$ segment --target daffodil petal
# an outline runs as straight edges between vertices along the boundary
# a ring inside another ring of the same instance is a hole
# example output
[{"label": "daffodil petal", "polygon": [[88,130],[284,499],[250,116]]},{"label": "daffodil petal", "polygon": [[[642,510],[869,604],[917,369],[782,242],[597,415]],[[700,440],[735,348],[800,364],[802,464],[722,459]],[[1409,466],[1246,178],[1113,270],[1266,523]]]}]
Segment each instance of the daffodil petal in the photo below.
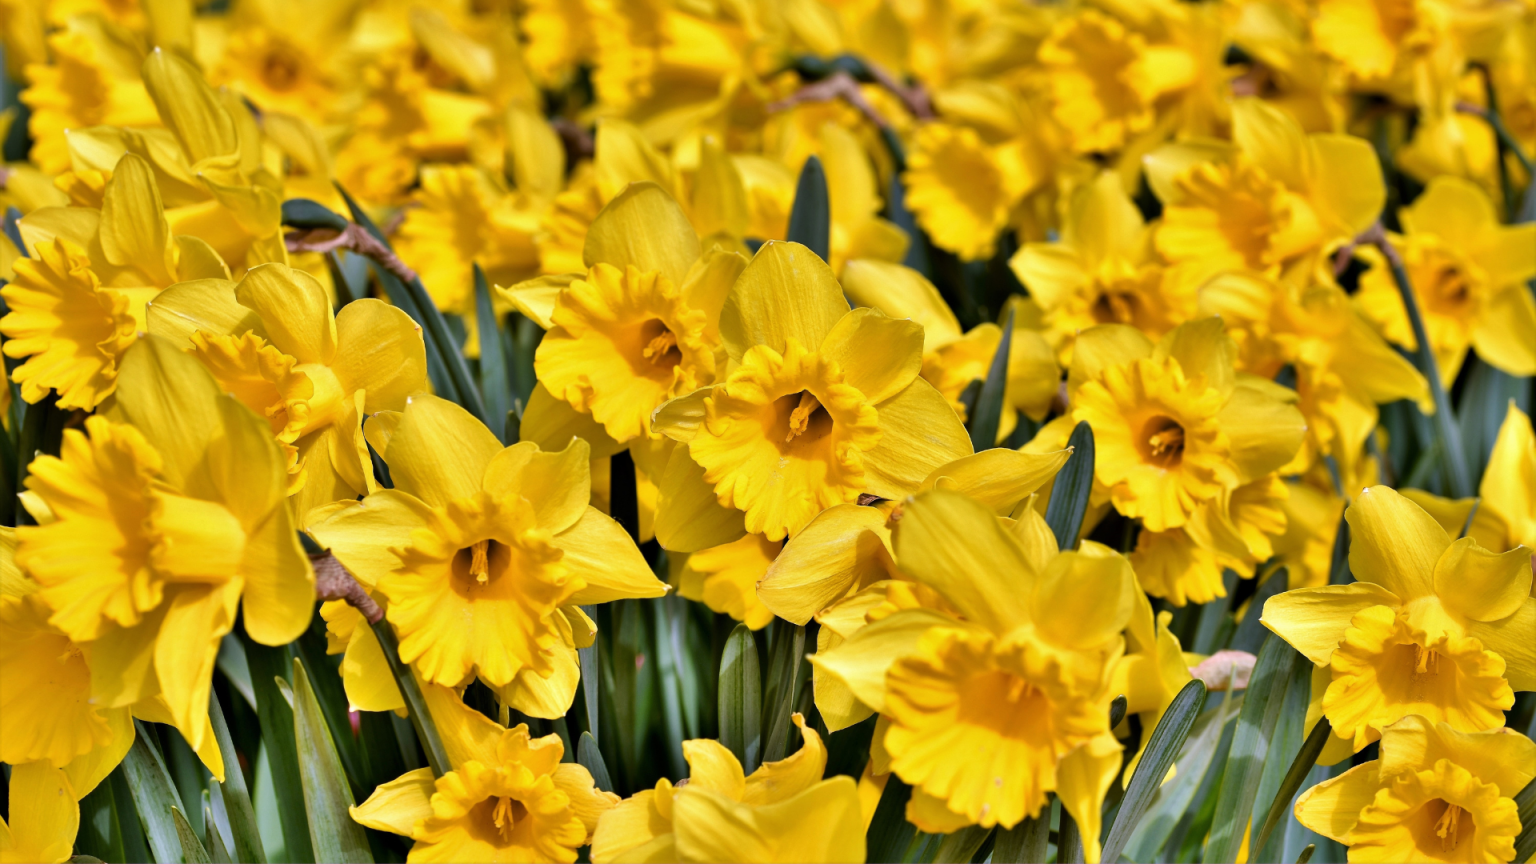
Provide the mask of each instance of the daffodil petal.
[{"label": "daffodil petal", "polygon": [[813,352],[820,347],[841,318],[849,312],[848,304],[830,267],[806,247],[794,242],[769,242],[761,248],[739,277],[729,293],[721,312],[720,327],[722,338],[731,360],[739,362],[748,349],[761,345],[783,354],[791,337]]},{"label": "daffodil petal", "polygon": [[416,823],[433,815],[430,799],[436,790],[432,770],[424,767],[406,773],[395,779],[378,786],[362,804],[349,808],[350,816],[362,826],[409,837]]},{"label": "daffodil petal", "polygon": [[1511,616],[1531,594],[1532,583],[1531,550],[1520,546],[1501,554],[1488,551],[1469,536],[1451,543],[1434,567],[1434,587],[1442,602],[1474,621],[1491,622]]},{"label": "daffodil petal", "polygon": [[1016,542],[1003,531],[992,512],[977,502],[953,492],[935,490],[921,494],[905,504],[895,534],[896,561],[902,571],[939,592],[969,620],[1000,636],[1032,620],[1027,598],[1033,589],[1029,577],[1032,573]]},{"label": "daffodil petal", "polygon": [[822,348],[823,356],[838,363],[844,372],[845,382],[857,388],[870,402],[880,402],[892,397],[917,377],[922,365],[923,330],[914,322],[890,318],[875,309],[861,308],[852,311],[842,317],[827,336]]},{"label": "daffodil petal", "polygon": [[1259,621],[1318,666],[1327,665],[1356,612],[1372,606],[1398,606],[1402,601],[1385,588],[1370,582],[1357,582],[1344,585],[1334,585],[1288,591],[1269,598]]},{"label": "daffodil petal", "polygon": [[924,634],[936,627],[963,629],[963,625],[939,613],[921,609],[911,609],[901,611],[860,629],[839,646],[824,654],[819,652],[809,658],[816,670],[836,677],[848,686],[859,700],[877,712],[882,711],[885,703],[886,671],[896,660],[913,653]]},{"label": "daffodil petal", "polygon": [[826,509],[797,534],[790,538],[757,587],[758,598],[777,616],[802,625],[844,596],[852,586],[883,577],[889,561],[889,530],[885,527],[886,515],[874,507],[845,504]]},{"label": "daffodil petal", "polygon": [[410,493],[430,505],[441,507],[452,501],[470,498],[481,489],[483,477],[490,461],[504,448],[491,431],[460,406],[434,396],[420,395],[409,400],[384,456],[396,489]]},{"label": "daffodil petal", "polygon": [[1536,300],[1523,284],[1515,283],[1498,292],[1473,322],[1472,343],[1480,356],[1492,365],[1512,375],[1523,377],[1536,375],[1536,341],[1529,337],[1536,332]]},{"label": "daffodil petal", "polygon": [[928,382],[919,378],[891,398],[876,405],[880,434],[879,442],[865,454],[865,480],[868,491],[883,498],[898,499],[919,490],[924,479],[940,467],[972,454],[972,446],[967,432],[949,402]]},{"label": "daffodil petal", "polygon": [[632,184],[611,201],[597,217],[588,230],[582,260],[589,267],[599,263],[610,264],[622,271],[630,265],[643,272],[659,272],[675,285],[681,285],[693,261],[698,258],[700,249],[696,234],[676,201],[660,187],[648,181]]},{"label": "daffodil petal", "polygon": [[1399,597],[1404,604],[1434,593],[1434,567],[1451,542],[1446,533],[1428,513],[1389,487],[1375,486],[1362,491],[1345,513],[1351,531],[1349,561],[1351,571],[1358,580],[1376,583]]},{"label": "daffodil petal", "polygon": [[666,585],[658,580],[628,534],[616,521],[588,506],[581,517],[565,531],[553,537],[551,543],[565,552],[562,560],[587,584],[569,599],[571,605],[586,605],[609,602],[613,600],[664,596]]},{"label": "daffodil petal", "polygon": [[674,449],[658,487],[658,505],[654,529],[658,542],[671,552],[691,553],[733,541],[746,533],[744,511],[720,505],[712,486],[705,481],[703,468],[692,459],[687,447],[679,446]]},{"label": "daffodil petal", "polygon": [[1352,768],[1307,790],[1297,802],[1294,809],[1297,820],[1306,827],[1322,835],[1341,842],[1345,841],[1357,822],[1360,812],[1372,802],[1379,787],[1377,780],[1377,762],[1368,762]]},{"label": "daffodil petal", "polygon": [[534,387],[524,411],[520,428],[520,441],[533,441],[543,450],[553,452],[563,450],[573,438],[582,438],[591,446],[593,459],[606,458],[625,449],[625,445],[617,443],[590,414],[577,412],[567,403],[554,397],[540,382]]},{"label": "daffodil petal", "polygon": [[[302,363],[330,364],[336,352],[337,332],[326,291],[314,277],[303,271],[278,264],[266,264],[251,269],[236,287],[236,300],[257,313],[266,326],[269,342]],[[353,345],[351,350],[362,351],[363,345]]]}]

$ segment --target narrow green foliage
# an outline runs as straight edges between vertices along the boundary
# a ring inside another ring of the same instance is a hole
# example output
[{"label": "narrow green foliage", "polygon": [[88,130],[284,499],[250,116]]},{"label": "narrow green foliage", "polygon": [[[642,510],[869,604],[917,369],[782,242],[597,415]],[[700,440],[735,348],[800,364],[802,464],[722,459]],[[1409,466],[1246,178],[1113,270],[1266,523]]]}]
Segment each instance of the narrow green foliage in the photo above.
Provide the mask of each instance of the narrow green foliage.
[{"label": "narrow green foliage", "polygon": [[138,812],[141,826],[155,860],[161,864],[175,864],[182,861],[182,849],[180,837],[172,813],[179,803],[172,781],[161,756],[151,742],[152,731],[140,721],[135,720],[136,737],[124,759],[122,766]]},{"label": "narrow green foliage", "polygon": [[756,643],[750,630],[744,625],[737,625],[729,637],[721,660],[718,695],[720,731],[719,739],[740,761],[745,772],[750,773],[758,767],[761,750],[761,676]]},{"label": "narrow green foliage", "polygon": [[[578,649],[578,658],[580,669],[580,686],[587,717],[586,731],[595,739],[599,736],[599,696],[598,683],[600,679],[599,666],[599,645],[601,640],[594,639],[593,644],[586,648]],[[596,621],[596,606],[585,606],[581,609],[591,620]]]},{"label": "narrow green foliage", "polygon": [[507,360],[486,276],[477,262],[473,267],[476,302],[476,314],[480,351],[480,369],[481,389],[487,424],[503,443],[516,443],[506,433],[505,419],[511,410],[511,391]]},{"label": "narrow green foliage", "polygon": [[818,157],[812,156],[806,161],[798,179],[795,197],[788,224],[786,240],[804,245],[825,261],[830,258],[830,237],[831,229],[830,202],[825,171]]},{"label": "narrow green foliage", "polygon": [[597,788],[607,792],[613,792],[613,784],[605,763],[595,739],[590,732],[583,732],[578,740],[576,748],[576,761],[588,770],[593,777]]},{"label": "narrow green foliage", "polygon": [[[1303,660],[1294,661],[1290,670],[1290,681],[1280,706],[1271,705],[1271,712],[1279,715],[1275,725],[1249,817],[1251,849],[1250,859],[1259,860],[1279,860],[1284,850],[1285,832],[1272,834],[1264,840],[1269,846],[1257,843],[1257,836],[1272,809],[1271,805],[1281,794],[1288,768],[1304,746],[1306,736],[1305,721],[1311,690],[1312,664]],[[1280,806],[1281,817],[1290,812],[1291,797],[1286,796]]]},{"label": "narrow green foliage", "polygon": [[1112,827],[1104,844],[1102,861],[1116,861],[1128,842],[1186,741],[1204,705],[1207,689],[1202,681],[1192,680],[1182,688],[1169,705],[1151,736],[1129,784]]},{"label": "narrow green foliage", "polygon": [[1012,410],[1005,402],[1014,315],[1011,309],[1004,324],[1002,337],[993,358],[970,419],[970,433],[973,449],[979,451],[996,447],[998,430],[1004,410]]},{"label": "narrow green foliage", "polygon": [[1272,804],[1253,845],[1257,849],[1263,849],[1271,834],[1290,809],[1290,803],[1316,762],[1332,731],[1331,723],[1324,716],[1314,727],[1291,764],[1273,800]]},{"label": "narrow green foliage", "polygon": [[1536,851],[1536,779],[1524,787],[1514,798],[1518,811],[1522,828],[1515,842],[1516,851],[1514,861],[1528,861]]},{"label": "narrow green foliage", "polygon": [[791,741],[794,736],[791,716],[810,666],[804,661],[806,634],[804,626],[795,625],[776,617],[770,626],[774,635],[763,703],[766,714],[763,723],[765,734],[762,755],[763,762],[777,761],[786,757],[792,750]]},{"label": "narrow green foliage", "polygon": [[223,784],[212,782],[213,794],[220,797],[230,825],[235,858],[248,864],[265,864],[266,860],[253,805],[223,711],[215,693],[210,700],[210,719],[225,767],[226,778]]},{"label": "narrow green foliage", "polygon": [[992,856],[992,864],[1029,864],[1033,862],[1044,862],[1047,858],[1050,830],[1050,809],[1047,805],[1038,816],[1027,818],[1011,829],[998,828]]},{"label": "narrow green foliage", "polygon": [[396,683],[406,702],[411,722],[434,775],[440,777],[451,768],[441,737],[429,712],[417,681],[407,665],[400,660],[398,642],[393,630],[386,619],[382,619],[372,624],[372,628],[380,643],[381,649],[395,677]]},{"label": "narrow green foliage", "polygon": [[281,206],[282,221],[284,225],[302,229],[328,229],[340,233],[348,227],[347,219],[321,204],[310,199],[296,198],[284,201]]},{"label": "narrow green foliage", "polygon": [[1275,570],[1259,584],[1247,607],[1247,611],[1227,647],[1234,650],[1256,653],[1269,631],[1261,624],[1260,619],[1265,605],[1270,598],[1287,590],[1288,584],[1288,569],[1283,567]]},{"label": "narrow green foliage", "polygon": [[103,780],[80,801],[80,825],[75,849],[82,854],[88,854],[105,861],[122,861],[126,859],[113,785],[109,780]]},{"label": "narrow green foliage", "polygon": [[290,652],[287,647],[272,647],[256,643],[240,628],[240,637],[245,650],[253,688],[256,696],[263,741],[273,781],[273,787],[283,831],[285,853],[289,861],[304,864],[315,860],[308,834],[308,823],[302,791],[292,709],[278,684],[279,678],[285,680],[291,669]]},{"label": "narrow green foliage", "polygon": [[351,819],[349,811],[355,802],[331,734],[302,662],[295,657],[293,664],[294,719],[303,795],[308,815],[309,836],[318,862],[373,862],[363,827]]},{"label": "narrow green foliage", "polygon": [[1046,512],[1046,521],[1056,538],[1059,548],[1064,551],[1076,549],[1094,478],[1095,462],[1094,437],[1090,426],[1086,421],[1078,423],[1071,434],[1068,444],[1073,453],[1056,477]]},{"label": "narrow green foliage", "polygon": [[905,811],[913,789],[893,773],[888,778],[866,833],[866,860],[870,862],[899,862],[905,860],[904,855],[914,835],[915,827],[905,819]]},{"label": "narrow green foliage", "polygon": [[205,849],[180,808],[173,806],[170,809],[174,827],[180,844],[182,859],[187,864],[210,864],[211,858]]},{"label": "narrow green foliage", "polygon": [[1202,860],[1208,864],[1234,861],[1248,828],[1254,801],[1271,741],[1292,676],[1291,669],[1296,662],[1305,662],[1304,658],[1281,639],[1271,636],[1260,649],[1237,725],[1219,792],[1210,834]]},{"label": "narrow green foliage", "polygon": [[205,803],[203,809],[206,841],[204,845],[212,864],[232,864],[233,860],[225,844],[221,833],[216,823],[212,806],[207,801],[210,793],[205,792]]},{"label": "narrow green foliage", "polygon": [[973,857],[993,833],[993,829],[975,825],[962,828],[943,837],[932,860],[936,864],[969,864]]}]

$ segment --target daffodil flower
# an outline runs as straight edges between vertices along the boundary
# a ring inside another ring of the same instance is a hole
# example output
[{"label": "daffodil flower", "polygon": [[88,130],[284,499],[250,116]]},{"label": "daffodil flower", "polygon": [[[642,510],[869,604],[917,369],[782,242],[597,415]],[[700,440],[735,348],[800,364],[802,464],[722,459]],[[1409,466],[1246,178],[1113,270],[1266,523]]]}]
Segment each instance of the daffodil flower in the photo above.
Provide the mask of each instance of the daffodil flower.
[{"label": "daffodil flower", "polygon": [[1264,380],[1234,372],[1235,347],[1218,319],[1205,319],[1180,325],[1154,346],[1141,332],[1121,325],[1102,325],[1079,334],[1068,381],[1074,421],[1088,421],[1096,436],[1096,479],[1108,488],[1116,510],[1129,517],[1142,519],[1146,528],[1157,533],[1187,525],[1201,504],[1259,479],[1292,460],[1306,430],[1291,391]]},{"label": "daffodil flower", "polygon": [[942,599],[895,611],[859,629],[838,647],[810,658],[817,670],[841,679],[860,702],[890,719],[882,744],[897,775],[915,787],[906,815],[924,830],[946,833],[971,824],[1011,827],[1040,811],[1054,790],[1082,828],[1088,860],[1097,862],[1100,802],[1121,767],[1121,747],[1109,730],[1107,676],[1126,646],[1121,634],[1131,618],[1136,587],[1128,561],[1105,546],[1086,541],[1079,551],[1059,552],[1049,529],[1034,507],[1024,507],[1019,519],[1005,526],[988,506],[955,492],[935,488],[904,503],[895,530],[895,561],[900,570]]},{"label": "daffodil flower", "polygon": [[[1536,303],[1525,283],[1536,276],[1536,224],[1501,225],[1488,196],[1473,183],[1452,176],[1434,179],[1422,195],[1400,212],[1406,235],[1394,237],[1407,271],[1443,382],[1450,387],[1471,347],[1489,364],[1514,376],[1536,375]],[[1372,266],[1362,276],[1356,301],[1361,311],[1392,342],[1414,351],[1418,346],[1391,271],[1374,247],[1358,251]]]},{"label": "daffodil flower", "polygon": [[66,774],[43,760],[12,765],[8,788],[10,806],[9,821],[0,818],[0,862],[42,862],[60,864],[70,860],[81,820],[77,798]]},{"label": "daffodil flower", "polygon": [[342,500],[350,501],[377,488],[362,429],[363,418],[378,411],[400,411],[411,395],[427,390],[425,350],[419,328],[405,313],[374,298],[359,299],[333,315],[326,290],[310,274],[276,263],[253,267],[238,283],[209,279],[179,284],[155,297],[148,310],[149,332],[171,340],[197,358],[225,390],[263,418],[286,455],[293,512],[300,521],[312,508]]},{"label": "daffodil flower", "polygon": [[[400,635],[400,656],[426,680],[456,688],[478,677],[502,694],[503,701],[532,716],[559,717],[570,707],[577,681],[576,643],[589,644],[595,628],[576,605],[665,594],[665,586],[654,577],[631,539],[618,524],[589,506],[589,445],[577,439],[562,453],[542,453],[530,441],[504,448],[485,426],[455,404],[428,395],[409,398],[403,412],[378,414],[368,421],[369,441],[388,466],[395,488],[378,490],[359,501],[336,502],[311,512],[305,529],[332,552],[365,585],[387,599],[387,618]],[[375,666],[367,674],[386,675],[387,668]]]},{"label": "daffodil flower", "polygon": [[681,742],[691,776],[675,784],[663,777],[654,789],[641,791],[601,815],[590,853],[595,864],[634,860],[694,862],[725,861],[766,862],[861,862],[865,859],[864,834],[849,828],[862,823],[858,790],[852,779],[841,775],[823,780],[828,751],[818,735],[797,712],[791,718],[803,735],[803,747],[784,760],[765,763],[748,776],[732,752],[716,741],[699,739]]},{"label": "daffodil flower", "polygon": [[36,595],[53,611],[47,622],[89,653],[90,699],[104,710],[130,706],[143,718],[174,724],[219,778],[224,771],[207,716],[215,656],[239,609],[250,637],[263,644],[285,645],[307,629],[314,602],[313,574],[297,539],[285,500],[286,470],[265,423],[218,386],[208,371],[168,342],[153,336],[142,338],[125,354],[117,393],[105,412],[86,419],[84,431],[66,430],[60,457],[39,456],[32,464],[26,501],[40,525],[17,528],[16,564],[41,586]]},{"label": "daffodil flower", "polygon": [[731,288],[721,314],[721,334],[732,371],[721,382],[665,404],[655,413],[655,429],[688,447],[675,450],[672,461],[684,455],[698,465],[721,506],[743,511],[746,530],[777,541],[797,531],[824,508],[853,502],[863,493],[896,499],[913,491],[932,469],[970,452],[969,440],[952,409],[930,385],[919,379],[922,331],[915,323],[891,319],[871,309],[849,310],[830,268],[806,248],[794,243],[774,243],[764,246]]},{"label": "daffodil flower", "polygon": [[46,39],[51,62],[29,63],[24,70],[28,86],[20,93],[20,100],[30,108],[28,126],[33,142],[29,157],[39,168],[52,176],[71,168],[68,138],[71,131],[93,126],[148,127],[159,125],[155,109],[135,68],[122,62],[122,54],[131,51],[132,36],[99,16],[83,16]]},{"label": "daffodil flower", "polygon": [[1350,570],[1361,582],[1285,592],[1267,601],[1261,621],[1315,664],[1310,722],[1326,715],[1335,735],[1323,758],[1332,762],[1378,739],[1386,727],[1413,713],[1466,733],[1501,727],[1516,690],[1536,689],[1536,598],[1531,597],[1531,549],[1521,546],[1497,555],[1468,537],[1453,541],[1427,512],[1389,487],[1379,486],[1362,491],[1345,514],[1351,530]]},{"label": "daffodil flower", "polygon": [[1521,545],[1536,549],[1536,449],[1536,439],[1529,416],[1511,399],[1491,452],[1479,488],[1477,499],[1450,500],[1416,489],[1403,489],[1402,494],[1429,512],[1446,531],[1460,533],[1465,526],[1467,535],[1492,552],[1504,552]]},{"label": "daffodil flower", "polygon": [[404,836],[414,841],[408,860],[420,862],[499,861],[528,861],[575,862],[578,848],[588,843],[601,815],[619,802],[617,796],[597,789],[586,767],[562,761],[563,745],[557,734],[532,739],[525,723],[506,729],[468,706],[449,688],[428,684],[424,688],[427,704],[442,737],[452,769],[434,780],[431,768],[419,768],[378,787],[366,801],[350,810],[353,820],[367,827]]},{"label": "daffodil flower", "polygon": [[1350,862],[1453,861],[1507,862],[1515,859],[1515,840],[1522,828],[1515,795],[1536,777],[1536,743],[1506,727],[1471,733],[1422,716],[1408,716],[1382,730],[1379,758],[1357,766],[1304,792],[1295,805],[1295,817],[1302,825],[1347,846]]}]

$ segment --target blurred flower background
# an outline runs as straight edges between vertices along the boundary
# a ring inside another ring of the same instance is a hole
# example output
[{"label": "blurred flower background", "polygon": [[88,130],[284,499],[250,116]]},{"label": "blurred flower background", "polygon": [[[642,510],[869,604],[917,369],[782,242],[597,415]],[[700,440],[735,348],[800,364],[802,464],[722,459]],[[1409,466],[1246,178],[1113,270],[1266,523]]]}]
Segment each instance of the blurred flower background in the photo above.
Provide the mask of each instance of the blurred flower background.
[{"label": "blurred flower background", "polygon": [[1526,0],[189,0],[0,0],[0,354],[0,861],[1503,862],[1536,860],[1536,431],[1536,3]]}]

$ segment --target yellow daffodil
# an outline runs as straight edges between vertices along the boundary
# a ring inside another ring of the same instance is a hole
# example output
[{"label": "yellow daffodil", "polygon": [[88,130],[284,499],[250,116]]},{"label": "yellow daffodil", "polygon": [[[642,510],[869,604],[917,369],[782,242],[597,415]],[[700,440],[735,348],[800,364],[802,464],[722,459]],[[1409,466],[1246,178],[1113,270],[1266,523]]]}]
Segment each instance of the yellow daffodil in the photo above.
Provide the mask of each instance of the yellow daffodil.
[{"label": "yellow daffodil", "polygon": [[387,464],[396,488],[379,490],[358,501],[335,503],[311,512],[305,528],[368,587],[387,598],[387,618],[400,634],[400,655],[426,680],[456,688],[478,677],[502,693],[503,701],[532,716],[561,717],[571,704],[577,680],[576,643],[589,644],[594,627],[575,606],[624,598],[661,596],[665,591],[621,526],[589,506],[589,446],[579,439],[561,453],[542,453],[529,441],[504,449],[488,429],[460,407],[430,395],[409,398],[403,413],[380,413],[368,421],[369,441]]},{"label": "yellow daffodil", "polygon": [[877,215],[884,197],[879,191],[879,178],[864,147],[853,133],[840,126],[828,124],[821,129],[820,152],[828,178],[829,213],[831,222],[829,263],[835,272],[841,273],[846,262],[858,259],[870,259],[897,262],[904,257],[909,241],[902,229]]},{"label": "yellow daffodil", "polygon": [[1437,2],[1416,2],[1379,4],[1363,0],[1319,0],[1311,27],[1317,50],[1340,63],[1358,83],[1374,89],[1388,85],[1393,77],[1410,75],[1415,60],[1424,57],[1443,36],[1448,23],[1444,5]]},{"label": "yellow daffodil", "polygon": [[722,506],[743,511],[747,530],[777,541],[799,530],[824,508],[855,501],[862,492],[895,499],[912,492],[932,469],[970,452],[970,443],[954,412],[931,386],[919,379],[923,331],[916,323],[891,319],[871,309],[850,310],[829,267],[806,248],[793,242],[766,244],[731,287],[720,316],[720,333],[733,370],[723,381],[665,404],[656,412],[656,430],[683,444]]},{"label": "yellow daffodil", "polygon": [[1115,152],[1154,124],[1158,99],[1190,85],[1194,77],[1195,62],[1188,52],[1176,46],[1149,44],[1145,35],[1129,30],[1121,22],[1092,8],[1062,18],[1039,48],[1039,61],[1049,77],[1053,117],[1067,130],[1073,149],[1080,153]]},{"label": "yellow daffodil", "polygon": [[350,809],[353,820],[367,827],[404,836],[414,841],[408,860],[415,862],[575,862],[578,849],[588,843],[601,815],[618,803],[617,796],[597,789],[586,767],[561,761],[564,749],[559,735],[532,738],[525,723],[507,729],[468,707],[450,689],[428,684],[425,689],[432,716],[440,731],[452,770],[435,779],[430,768],[417,769],[378,787],[366,801]]},{"label": "yellow daffodil", "polygon": [[[1165,610],[1155,616],[1145,593],[1133,592],[1134,608],[1126,630],[1126,654],[1114,664],[1109,691],[1127,696],[1127,714],[1138,714],[1143,729],[1155,729],[1175,696],[1193,678],[1178,639],[1169,629],[1172,613]],[[1123,782],[1128,784],[1151,738],[1143,733],[1140,749],[1126,766]]]},{"label": "yellow daffodil", "polygon": [[1536,549],[1536,456],[1536,439],[1531,420],[1511,399],[1488,461],[1479,490],[1480,505],[1468,533],[1489,550],[1500,552],[1522,545]]},{"label": "yellow daffodil", "polygon": [[1215,271],[1244,268],[1275,273],[1296,263],[1309,263],[1317,253],[1351,240],[1378,218],[1386,195],[1376,154],[1365,140],[1331,133],[1306,134],[1286,112],[1250,97],[1232,103],[1232,144],[1182,143],[1165,145],[1145,157],[1147,180],[1165,208],[1155,239],[1157,250],[1173,264],[1184,264],[1197,282]]},{"label": "yellow daffodil", "polygon": [[314,507],[342,500],[351,501],[376,489],[372,465],[363,437],[362,418],[379,411],[402,411],[409,396],[427,389],[425,350],[418,326],[402,311],[369,297],[352,303],[333,316],[326,290],[308,273],[276,263],[253,267],[238,283],[213,279],[186,282],[160,294],[149,304],[149,332],[169,339],[198,358],[223,388],[263,418],[286,454],[294,512],[300,520]]},{"label": "yellow daffodil", "polygon": [[1026,243],[1010,261],[1010,266],[1042,310],[1047,338],[1064,362],[1070,362],[1072,342],[1079,331],[1101,324],[1122,324],[1136,327],[1150,338],[1160,338],[1178,324],[1196,317],[1196,297],[1184,280],[1177,280],[1155,259],[1147,227],[1116,173],[1106,172],[1075,194],[1059,243]]},{"label": "yellow daffodil", "polygon": [[1350,862],[1449,861],[1506,862],[1515,859],[1515,840],[1522,826],[1514,796],[1536,776],[1536,744],[1514,730],[1503,728],[1471,733],[1419,716],[1409,716],[1383,729],[1379,758],[1357,766],[1306,791],[1296,803],[1294,816],[1306,827],[1347,846]]},{"label": "yellow daffodil", "polygon": [[1211,499],[1196,505],[1183,526],[1164,531],[1142,530],[1131,558],[1141,585],[1149,594],[1169,600],[1174,606],[1205,602],[1225,596],[1224,571],[1230,569],[1245,578],[1255,577],[1257,566],[1274,555],[1276,541],[1283,535],[1288,522],[1284,505],[1290,491],[1277,474],[1271,473],[1231,490],[1223,490]]},{"label": "yellow daffodil", "polygon": [[861,820],[857,786],[850,777],[840,776],[822,780],[828,753],[818,734],[796,713],[791,717],[801,731],[804,746],[784,760],[765,763],[748,776],[733,753],[716,741],[698,739],[681,742],[691,775],[675,785],[663,777],[652,790],[644,790],[602,814],[593,837],[591,857],[598,864],[621,861],[742,862],[859,862],[865,861],[864,832],[850,828]]},{"label": "yellow daffodil", "polygon": [[1040,181],[1024,144],[1016,139],[993,145],[983,140],[973,128],[936,121],[919,126],[903,179],[908,187],[906,203],[934,244],[969,260],[991,258],[997,236],[1006,225],[1014,205]]},{"label": "yellow daffodil", "polygon": [[[1536,225],[1501,226],[1488,196],[1474,184],[1458,178],[1444,177],[1435,179],[1418,199],[1400,213],[1407,235],[1393,238],[1402,256],[1443,381],[1448,387],[1457,375],[1469,347],[1476,349],[1481,359],[1513,376],[1536,375],[1536,344],[1529,335],[1536,331],[1536,303],[1525,283],[1536,275]],[[1418,348],[1393,275],[1374,248],[1358,252],[1373,265],[1361,277],[1361,288],[1356,300],[1363,314],[1379,327],[1388,340],[1411,350]]]},{"label": "yellow daffodil", "polygon": [[1261,621],[1315,663],[1314,698],[1326,686],[1309,719],[1325,715],[1333,725],[1336,758],[1362,748],[1382,735],[1382,730],[1412,713],[1463,732],[1477,732],[1501,726],[1516,691],[1536,688],[1536,603],[1531,594],[1531,549],[1522,546],[1497,555],[1467,537],[1454,542],[1426,511],[1386,486],[1363,490],[1345,514],[1351,530],[1350,570],[1361,581],[1345,585],[1301,589],[1278,595],[1267,602]]},{"label": "yellow daffodil", "polygon": [[[224,773],[206,715],[214,663],[221,638],[231,629],[239,606],[249,635],[262,644],[287,644],[307,628],[313,604],[313,575],[297,541],[284,499],[285,465],[263,421],[218,387],[210,373],[165,340],[142,338],[125,355],[118,392],[105,414],[87,418],[84,431],[67,430],[60,457],[39,456],[26,483],[39,526],[18,528],[16,564],[41,586],[36,595],[53,611],[47,622],[89,653],[92,704],[108,709],[132,706],[149,719],[174,723],[219,777]],[[160,712],[145,704],[159,696],[164,700]]]},{"label": "yellow daffodil", "polygon": [[34,761],[11,766],[8,790],[10,805],[9,821],[0,818],[0,862],[43,862],[59,864],[70,860],[80,821],[79,807],[75,793],[65,773],[43,761]]},{"label": "yellow daffodil", "polygon": [[1299,447],[1305,428],[1290,391],[1266,381],[1236,374],[1233,367],[1236,349],[1217,318],[1181,324],[1155,345],[1138,331],[1121,325],[1101,325],[1078,335],[1068,382],[1075,421],[1088,421],[1096,436],[1096,479],[1109,489],[1115,508],[1128,517],[1141,518],[1148,530],[1159,532],[1185,526],[1199,505],[1263,477],[1288,462]]},{"label": "yellow daffodil", "polygon": [[27,87],[19,97],[31,110],[29,128],[34,142],[30,158],[47,174],[60,174],[71,167],[68,132],[93,126],[150,127],[160,125],[154,106],[139,76],[138,66],[143,57],[132,38],[119,27],[96,15],[84,15],[72,18],[66,28],[47,37],[47,48],[54,55],[50,63],[36,63],[26,66]]},{"label": "yellow daffodil", "polygon": [[1012,826],[1041,810],[1053,790],[1082,828],[1087,861],[1098,861],[1099,804],[1121,766],[1121,748],[1108,729],[1106,678],[1125,645],[1120,634],[1131,618],[1135,583],[1128,561],[1111,549],[1089,542],[1079,551],[1060,552],[1038,511],[1026,507],[1018,521],[1006,526],[984,505],[956,492],[934,489],[905,502],[895,529],[895,559],[900,570],[943,598],[958,616],[923,608],[906,608],[861,628],[837,648],[811,657],[816,668],[841,679],[861,702],[890,719],[882,744],[897,775],[915,787],[906,815],[923,830],[947,833],[967,824]]},{"label": "yellow daffodil", "polygon": [[703,603],[713,610],[728,615],[755,630],[760,630],[774,619],[774,613],[758,599],[757,589],[782,547],[782,542],[768,540],[759,534],[745,534],[736,540],[696,552],[688,556],[678,578],[678,591],[683,597]]}]

